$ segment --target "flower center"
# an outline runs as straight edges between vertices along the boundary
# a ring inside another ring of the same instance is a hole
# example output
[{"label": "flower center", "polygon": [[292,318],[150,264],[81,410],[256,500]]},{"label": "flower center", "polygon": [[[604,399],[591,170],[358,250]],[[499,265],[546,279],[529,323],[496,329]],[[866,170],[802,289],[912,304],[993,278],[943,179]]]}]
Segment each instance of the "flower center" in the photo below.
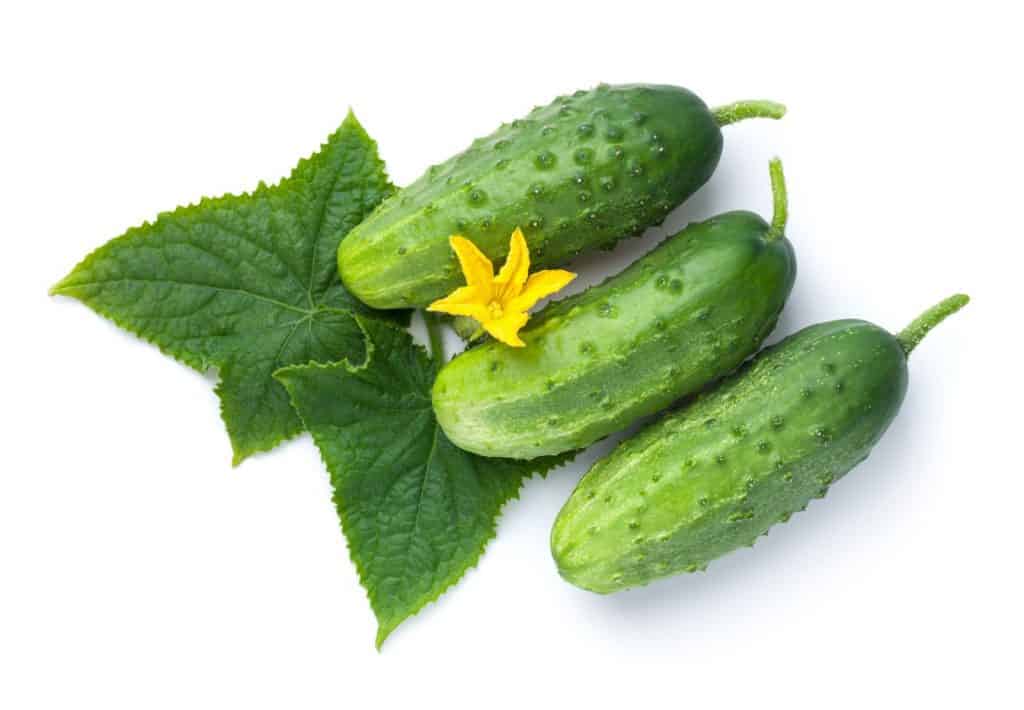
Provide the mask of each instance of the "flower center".
[{"label": "flower center", "polygon": [[498,301],[490,301],[487,307],[491,318],[496,320],[502,318],[503,314],[503,309],[502,304]]}]

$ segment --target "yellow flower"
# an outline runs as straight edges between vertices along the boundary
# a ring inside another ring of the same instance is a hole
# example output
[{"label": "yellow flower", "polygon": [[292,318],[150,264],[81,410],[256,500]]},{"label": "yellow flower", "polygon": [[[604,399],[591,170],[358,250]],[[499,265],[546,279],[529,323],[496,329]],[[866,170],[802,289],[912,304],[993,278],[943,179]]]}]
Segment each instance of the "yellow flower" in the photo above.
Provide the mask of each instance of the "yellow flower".
[{"label": "yellow flower", "polygon": [[459,316],[470,316],[479,322],[482,328],[498,340],[513,347],[524,347],[525,343],[518,337],[518,332],[526,323],[529,317],[527,311],[541,299],[562,289],[575,278],[576,274],[562,270],[547,270],[528,275],[530,262],[527,243],[520,229],[516,228],[511,235],[509,256],[496,278],[492,263],[469,239],[456,235],[450,237],[450,244],[457,256],[467,284],[449,295],[430,304],[428,310]]}]

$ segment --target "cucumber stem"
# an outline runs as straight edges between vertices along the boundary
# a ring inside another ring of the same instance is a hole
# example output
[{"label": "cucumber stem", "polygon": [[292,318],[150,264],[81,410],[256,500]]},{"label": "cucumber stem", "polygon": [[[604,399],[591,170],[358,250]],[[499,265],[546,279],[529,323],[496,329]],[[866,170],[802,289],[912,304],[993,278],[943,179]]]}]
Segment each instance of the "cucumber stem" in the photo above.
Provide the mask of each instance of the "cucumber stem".
[{"label": "cucumber stem", "polygon": [[786,114],[786,108],[783,104],[767,100],[748,100],[736,102],[715,108],[711,112],[716,122],[720,127],[751,118],[765,118],[780,119]]},{"label": "cucumber stem", "polygon": [[445,352],[443,336],[441,328],[441,317],[437,314],[430,312],[422,311],[429,342],[431,359],[434,364],[436,370],[440,370],[445,361]]},{"label": "cucumber stem", "polygon": [[769,169],[773,200],[773,214],[770,228],[765,238],[770,243],[783,236],[788,218],[788,200],[782,164],[780,158],[776,157],[769,162]]},{"label": "cucumber stem", "polygon": [[969,297],[965,294],[956,294],[931,307],[923,313],[898,334],[897,339],[908,356],[913,350],[929,332],[933,328],[949,316],[958,311],[970,301]]}]

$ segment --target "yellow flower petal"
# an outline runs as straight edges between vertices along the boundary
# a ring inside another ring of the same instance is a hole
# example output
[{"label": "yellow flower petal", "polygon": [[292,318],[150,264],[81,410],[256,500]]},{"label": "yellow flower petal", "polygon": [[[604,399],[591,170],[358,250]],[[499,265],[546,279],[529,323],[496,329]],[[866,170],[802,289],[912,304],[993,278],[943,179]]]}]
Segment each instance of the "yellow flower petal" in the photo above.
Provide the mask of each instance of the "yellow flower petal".
[{"label": "yellow flower petal", "polygon": [[518,226],[511,235],[509,253],[505,263],[494,281],[495,285],[495,296],[503,303],[518,295],[527,280],[530,263],[528,248],[525,238]]},{"label": "yellow flower petal", "polygon": [[548,270],[529,276],[530,261],[527,242],[520,229],[516,228],[511,236],[508,256],[498,276],[494,276],[492,263],[470,240],[458,235],[451,236],[449,241],[458,258],[468,285],[457,289],[448,296],[431,303],[426,310],[460,316],[468,316],[478,321],[482,327],[496,339],[512,347],[524,347],[525,343],[517,334],[529,319],[527,311],[541,299],[559,290],[572,281],[576,275],[565,270]]},{"label": "yellow flower petal", "polygon": [[494,279],[493,264],[479,249],[473,242],[459,235],[454,235],[449,238],[450,245],[457,255],[461,269],[469,286],[486,284],[489,288]]},{"label": "yellow flower petal", "polygon": [[576,278],[576,274],[565,270],[544,270],[530,275],[524,287],[519,295],[509,301],[508,307],[513,310],[526,312],[540,300],[562,289]]},{"label": "yellow flower petal", "polygon": [[490,298],[490,284],[481,284],[472,286],[468,286],[457,289],[448,296],[433,302],[427,307],[428,311],[446,313],[459,316],[470,316],[482,322],[490,316],[486,305]]},{"label": "yellow flower petal", "polygon": [[518,332],[526,323],[529,317],[525,312],[506,311],[500,319],[482,321],[484,329],[495,338],[503,343],[512,347],[525,347],[525,343],[518,337]]}]

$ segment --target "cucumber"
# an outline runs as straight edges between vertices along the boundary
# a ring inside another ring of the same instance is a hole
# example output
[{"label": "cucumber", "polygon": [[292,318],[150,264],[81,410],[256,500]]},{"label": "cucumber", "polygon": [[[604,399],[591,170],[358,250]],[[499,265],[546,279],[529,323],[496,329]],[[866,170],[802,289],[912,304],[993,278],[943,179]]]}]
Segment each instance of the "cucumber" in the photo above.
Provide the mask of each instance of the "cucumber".
[{"label": "cucumber", "polygon": [[386,201],[343,239],[338,252],[339,273],[347,289],[366,304],[383,309],[422,307],[464,285],[447,238],[456,233],[471,239],[491,260],[500,261],[507,255],[509,235],[519,226],[527,238],[533,263],[540,268],[562,264],[578,253],[612,245],[619,239],[662,222],[667,214],[710,179],[722,151],[721,126],[751,117],[781,118],[785,110],[779,103],[748,100],[710,111],[696,95],[679,87],[647,85],[604,86],[562,97],[476,141],[468,149],[430,170]]},{"label": "cucumber", "polygon": [[907,356],[932,327],[968,302],[966,295],[956,295],[935,306],[897,336],[861,320],[842,320],[811,326],[766,349],[722,385],[627,440],[589,470],[559,514],[551,534],[551,549],[561,575],[572,584],[597,593],[610,593],[673,574],[703,570],[710,561],[741,546],[751,544],[777,522],[784,522],[815,498],[823,497],[831,484],[864,460],[897,414],[907,387]]},{"label": "cucumber", "polygon": [[792,246],[783,234],[787,210],[781,164],[776,160],[770,165],[776,213],[771,224],[751,212],[730,212],[690,226],[671,237],[616,276],[580,294],[553,303],[534,316],[520,334],[527,347],[513,349],[495,341],[467,350],[442,368],[433,386],[433,407],[442,430],[458,447],[485,456],[527,459],[582,448],[664,407],[734,369],[756,350],[774,326],[794,282],[796,267]]}]

